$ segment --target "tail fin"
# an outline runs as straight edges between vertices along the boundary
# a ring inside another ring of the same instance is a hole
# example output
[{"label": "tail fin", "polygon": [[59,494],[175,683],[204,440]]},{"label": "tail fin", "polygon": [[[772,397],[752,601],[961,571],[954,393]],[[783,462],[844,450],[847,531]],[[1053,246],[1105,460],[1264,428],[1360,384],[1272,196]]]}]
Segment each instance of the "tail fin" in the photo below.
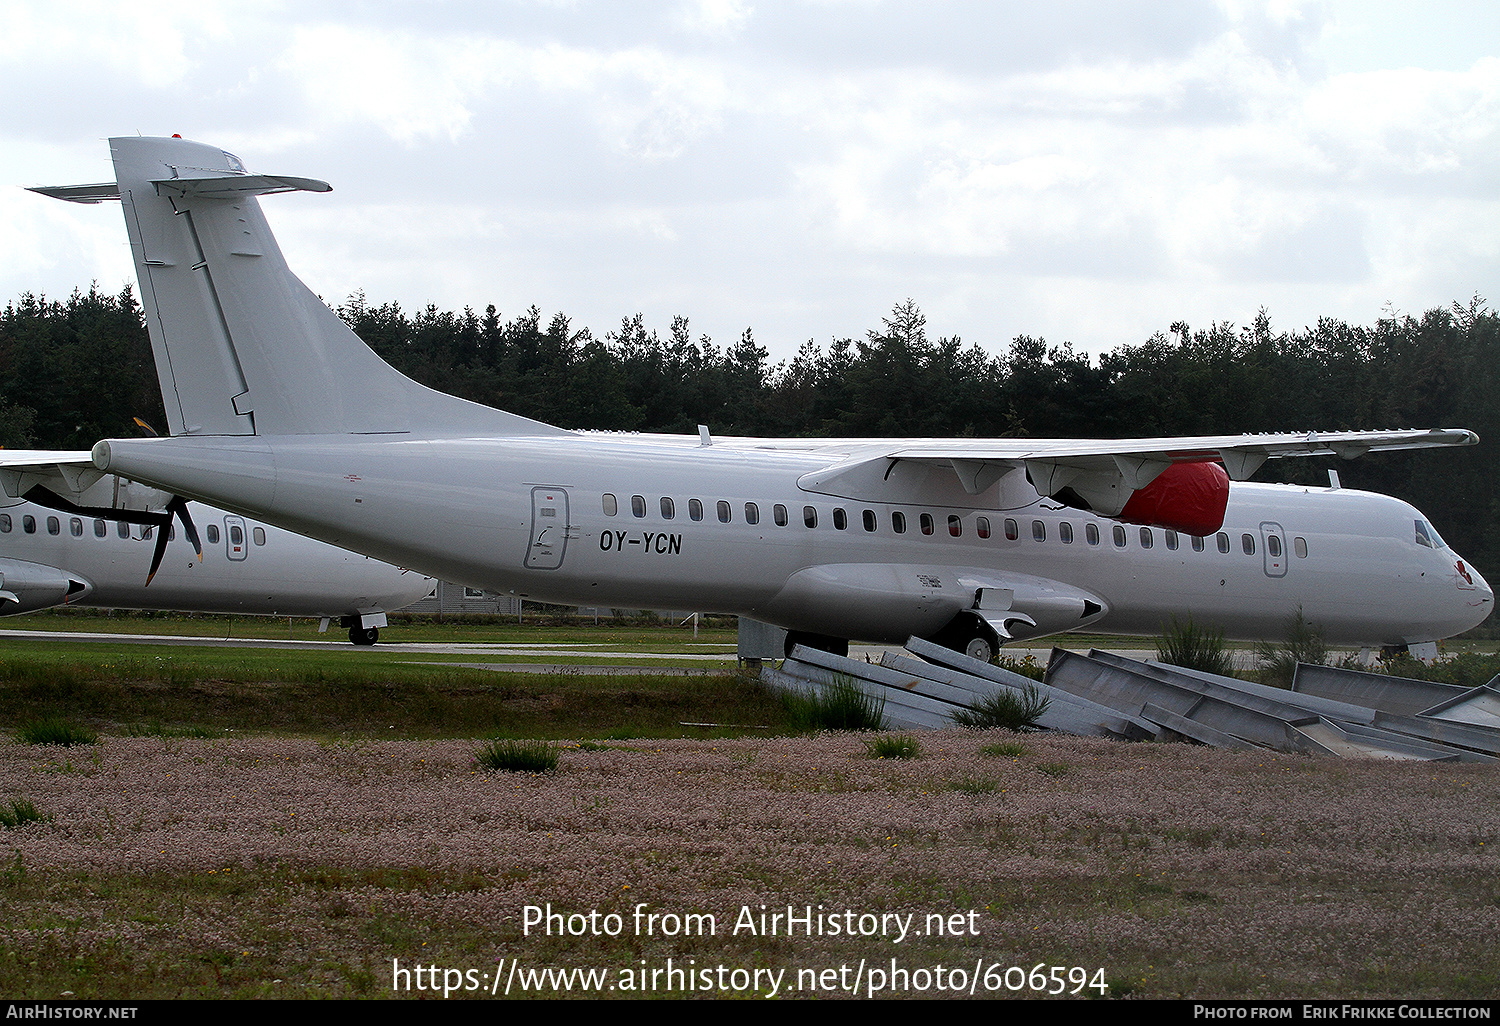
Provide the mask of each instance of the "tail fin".
[{"label": "tail fin", "polygon": [[117,181],[112,190],[108,185],[36,190],[65,199],[88,203],[117,196],[122,202],[171,435],[278,435],[406,432],[419,437],[561,433],[560,429],[431,390],[405,377],[378,357],[290,271],[260,209],[256,195],[297,190],[327,192],[331,187],[317,180],[248,174],[235,156],[213,147],[180,139],[123,137],[110,140]]}]

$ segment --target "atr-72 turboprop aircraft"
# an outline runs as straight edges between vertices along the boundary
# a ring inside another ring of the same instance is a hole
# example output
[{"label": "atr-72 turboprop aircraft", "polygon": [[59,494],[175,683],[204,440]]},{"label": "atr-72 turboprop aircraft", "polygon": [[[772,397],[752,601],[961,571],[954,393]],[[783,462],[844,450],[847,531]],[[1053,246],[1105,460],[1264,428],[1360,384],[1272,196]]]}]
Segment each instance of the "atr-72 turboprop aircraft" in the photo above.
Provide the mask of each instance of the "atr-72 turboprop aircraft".
[{"label": "atr-72 turboprop aircraft", "polygon": [[[336,619],[348,629],[352,643],[373,644],[389,612],[426,597],[436,583],[423,575],[206,506],[183,504],[182,525],[193,524],[193,551],[162,559],[174,529],[165,507],[174,497],[109,474],[87,485],[76,476],[67,483],[55,467],[80,463],[88,454],[3,450],[0,483],[7,495],[0,497],[0,617],[63,605]],[[40,505],[16,496],[55,497],[57,490],[71,491],[77,499]]]},{"label": "atr-72 turboprop aircraft", "polygon": [[1486,581],[1444,543],[1419,511],[1393,498],[1356,491],[1243,483],[1267,458],[1467,444],[1478,440],[1465,430],[1345,432],[1125,440],[721,439],[575,433],[420,387],[384,363],[288,270],[255,196],[292,190],[329,191],[322,181],[247,173],[233,154],[182,139],[111,139],[116,182],[35,190],[76,202],[122,201],[172,437],[101,441],[93,451],[94,470],[114,472],[455,582],[557,603],[713,609],[782,625],[795,640],[838,651],[849,639],[901,641],[915,634],[982,656],[1003,641],[1075,629],[1152,634],[1176,611],[1245,639],[1276,635],[1297,607],[1335,643],[1392,646],[1427,644],[1482,622],[1494,602]]}]

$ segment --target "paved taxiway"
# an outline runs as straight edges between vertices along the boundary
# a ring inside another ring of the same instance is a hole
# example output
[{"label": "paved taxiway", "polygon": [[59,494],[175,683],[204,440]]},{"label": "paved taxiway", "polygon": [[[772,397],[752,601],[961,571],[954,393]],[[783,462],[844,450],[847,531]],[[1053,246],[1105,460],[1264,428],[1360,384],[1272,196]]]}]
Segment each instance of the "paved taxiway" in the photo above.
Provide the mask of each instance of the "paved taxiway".
[{"label": "paved taxiway", "polygon": [[[522,673],[634,674],[646,671],[667,674],[697,674],[736,667],[737,657],[723,645],[687,643],[682,648],[720,648],[720,652],[688,651],[654,653],[610,651],[590,643],[544,644],[462,642],[447,643],[382,640],[375,649],[385,653],[420,655],[427,654],[549,658],[565,656],[614,661],[610,663],[469,662],[441,664]],[[327,640],[301,641],[270,638],[238,638],[87,632],[48,631],[0,629],[0,639],[40,639],[75,642],[194,647],[279,649],[366,653],[372,649],[352,645],[341,636]],[[849,649],[852,658],[877,662],[885,651],[902,652],[900,646],[854,645]],[[1051,648],[1017,649],[1004,649],[1004,655],[1018,660],[1030,656],[1044,666],[1050,657]],[[1110,649],[1135,658],[1154,658],[1154,650],[1145,647],[1141,650]],[[1088,650],[1087,643],[1068,647]]]}]

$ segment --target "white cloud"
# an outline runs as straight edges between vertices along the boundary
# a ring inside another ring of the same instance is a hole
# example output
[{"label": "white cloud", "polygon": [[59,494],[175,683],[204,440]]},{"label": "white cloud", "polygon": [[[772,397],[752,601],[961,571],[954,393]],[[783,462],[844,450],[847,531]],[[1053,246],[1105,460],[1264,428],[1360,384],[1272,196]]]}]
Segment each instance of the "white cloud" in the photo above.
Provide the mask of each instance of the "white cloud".
[{"label": "white cloud", "polygon": [[[371,300],[461,307],[503,287],[510,303],[551,302],[602,330],[636,307],[689,315],[718,335],[751,327],[773,347],[862,331],[909,294],[927,307],[932,330],[998,345],[1019,331],[1099,345],[1128,340],[1137,325],[1244,318],[1264,303],[1286,324],[1325,314],[1365,318],[1388,298],[1412,310],[1493,289],[1500,210],[1500,44],[1461,40],[1467,62],[1406,59],[1439,51],[1420,18],[1368,18],[1347,2],[1176,1],[1148,7],[1099,1],[1056,8],[971,4],[677,2],[653,6],[519,1],[507,4],[192,6],[163,19],[104,4],[0,5],[0,84],[19,100],[0,112],[0,165],[16,182],[98,179],[105,135],[180,131],[236,151],[254,168],[330,179],[334,196],[268,200],[298,267],[320,288],[364,285]],[[14,256],[0,272],[0,291],[59,290],[127,274],[65,207],[45,216],[15,201],[0,205],[0,243]],[[122,245],[116,214],[99,223]]]}]

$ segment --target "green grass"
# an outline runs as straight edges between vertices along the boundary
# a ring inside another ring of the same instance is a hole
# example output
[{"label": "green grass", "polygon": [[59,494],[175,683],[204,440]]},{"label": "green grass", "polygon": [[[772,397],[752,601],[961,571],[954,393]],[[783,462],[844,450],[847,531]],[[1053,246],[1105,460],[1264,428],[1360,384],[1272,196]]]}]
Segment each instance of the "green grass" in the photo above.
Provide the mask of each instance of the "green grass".
[{"label": "green grass", "polygon": [[967,776],[961,779],[949,782],[947,786],[951,790],[973,797],[982,797],[994,794],[1000,789],[997,781],[986,778]]},{"label": "green grass", "polygon": [[1051,700],[1029,685],[1025,692],[1018,694],[1008,690],[1002,691],[981,700],[967,709],[961,709],[953,714],[954,721],[962,726],[985,729],[996,728],[1019,730],[1035,726],[1035,721],[1044,714],[1050,705]]},{"label": "green grass", "polygon": [[1232,676],[1233,666],[1231,654],[1226,645],[1223,631],[1195,624],[1190,615],[1181,621],[1175,616],[1163,628],[1161,637],[1157,640],[1156,653],[1158,661],[1175,666],[1227,676]]},{"label": "green grass", "polygon": [[899,759],[906,760],[920,758],[922,753],[921,746],[917,739],[910,735],[885,735],[866,741],[866,747],[871,758],[880,759]]},{"label": "green grass", "polygon": [[746,724],[788,729],[781,703],[752,678],[709,670],[700,675],[660,675],[644,667],[639,675],[504,673],[449,665],[405,662],[410,656],[374,650],[303,651],[139,646],[124,656],[91,643],[11,639],[0,662],[0,730],[54,717],[109,734],[191,737],[221,736],[226,732],[379,737],[505,736],[559,739],[618,737],[741,736],[747,727],[687,728],[682,723]]},{"label": "green grass", "polygon": [[851,731],[879,730],[885,728],[884,697],[865,693],[851,678],[840,676],[820,689],[785,693],[781,697],[786,719],[792,730],[807,733],[828,730]]},{"label": "green grass", "polygon": [[98,740],[98,732],[82,727],[56,716],[50,716],[25,722],[17,730],[17,739],[24,744],[70,746],[95,744]]},{"label": "green grass", "polygon": [[551,745],[542,741],[523,741],[504,739],[486,742],[475,751],[475,758],[481,768],[491,772],[541,773],[554,771],[557,767],[559,758],[557,750]]},{"label": "green grass", "polygon": [[0,826],[8,829],[19,827],[31,822],[46,822],[51,818],[40,811],[32,801],[18,798],[11,800],[7,803],[0,803]]}]

